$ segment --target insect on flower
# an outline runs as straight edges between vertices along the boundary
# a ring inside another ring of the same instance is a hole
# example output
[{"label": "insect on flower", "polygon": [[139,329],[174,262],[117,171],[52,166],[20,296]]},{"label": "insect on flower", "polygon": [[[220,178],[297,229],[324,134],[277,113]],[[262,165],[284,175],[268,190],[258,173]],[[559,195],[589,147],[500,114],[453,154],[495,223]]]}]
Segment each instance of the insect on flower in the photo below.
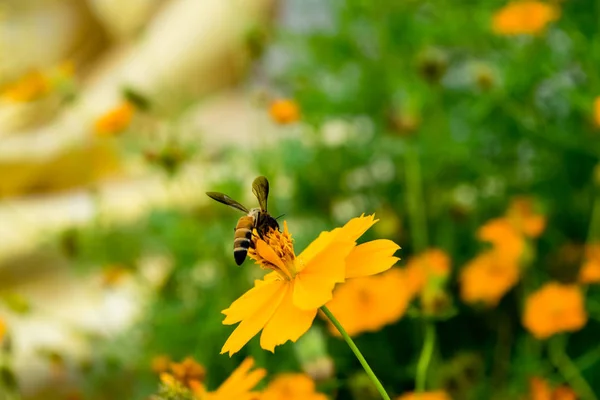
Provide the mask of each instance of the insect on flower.
[{"label": "insect on flower", "polygon": [[254,180],[252,187],[253,194],[257,197],[259,204],[258,208],[249,209],[223,193],[217,192],[206,192],[208,196],[217,201],[246,213],[247,215],[240,218],[235,228],[234,241],[234,258],[238,266],[243,263],[250,247],[255,248],[255,243],[253,233],[255,229],[260,239],[271,229],[275,229],[279,230],[279,223],[267,211],[267,205],[269,190],[269,183],[266,177],[260,176]]}]

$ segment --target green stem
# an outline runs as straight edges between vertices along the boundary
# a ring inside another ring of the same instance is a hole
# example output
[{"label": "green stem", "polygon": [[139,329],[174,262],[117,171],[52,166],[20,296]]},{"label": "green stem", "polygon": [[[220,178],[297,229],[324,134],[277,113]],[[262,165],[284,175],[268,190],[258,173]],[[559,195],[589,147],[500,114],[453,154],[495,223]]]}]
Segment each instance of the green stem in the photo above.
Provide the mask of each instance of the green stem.
[{"label": "green stem", "polygon": [[408,215],[410,220],[411,231],[413,239],[414,253],[423,252],[428,246],[428,240],[427,223],[424,205],[425,202],[423,194],[421,169],[418,152],[414,143],[407,142],[405,157],[405,173],[407,196]]},{"label": "green stem", "polygon": [[416,392],[420,393],[424,392],[426,388],[427,374],[428,368],[431,361],[435,345],[436,337],[436,333],[434,323],[426,319],[424,327],[425,332],[423,345],[417,365],[416,384]]},{"label": "green stem", "polygon": [[598,400],[594,393],[593,389],[589,385],[576,366],[566,353],[565,348],[565,339],[557,337],[551,340],[548,346],[549,355],[552,362],[564,379],[583,399],[590,400]]},{"label": "green stem", "polygon": [[340,323],[326,306],[322,306],[321,310],[329,319],[338,330],[353,352],[361,364],[367,374],[377,389],[383,399],[387,400],[391,400],[389,396],[380,382],[370,367],[360,351],[343,327]]}]

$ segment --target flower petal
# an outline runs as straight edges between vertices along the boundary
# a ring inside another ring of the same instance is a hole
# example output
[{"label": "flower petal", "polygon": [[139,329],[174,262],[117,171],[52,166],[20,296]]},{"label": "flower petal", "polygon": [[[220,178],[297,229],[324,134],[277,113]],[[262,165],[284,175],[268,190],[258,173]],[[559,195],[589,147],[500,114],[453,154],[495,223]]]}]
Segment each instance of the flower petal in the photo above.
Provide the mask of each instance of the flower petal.
[{"label": "flower petal", "polygon": [[269,302],[277,293],[281,288],[282,281],[268,280],[256,280],[254,287],[245,293],[231,304],[230,307],[222,311],[222,313],[227,316],[223,322],[224,325],[229,325],[237,323],[259,311],[263,306],[263,304]]},{"label": "flower petal", "polygon": [[301,252],[301,254],[297,256],[298,262],[299,260],[297,270],[298,272],[302,270],[306,264],[310,263],[312,259],[331,243],[336,237],[338,232],[340,231],[340,228],[337,228],[330,232],[326,231],[323,232]]},{"label": "flower petal", "polygon": [[399,259],[399,258],[392,255],[400,248],[397,244],[390,240],[384,239],[378,239],[356,246],[351,252],[346,260],[346,271],[345,278],[347,279],[372,275],[385,271],[392,267]]},{"label": "flower petal", "polygon": [[364,214],[359,217],[354,218],[347,222],[340,230],[337,234],[336,240],[347,241],[351,241],[355,242],[372,226],[380,220],[374,220],[374,214],[366,216]]},{"label": "flower petal", "polygon": [[256,240],[256,252],[263,258],[283,271],[287,270],[286,269],[285,265],[281,259],[269,245],[261,239]]},{"label": "flower petal", "polygon": [[359,217],[354,218],[347,222],[343,227],[335,229],[331,231],[325,231],[320,234],[318,238],[313,241],[297,258],[302,260],[297,268],[297,271],[301,271],[303,266],[310,263],[312,259],[316,256],[334,241],[347,241],[356,242],[360,236],[365,233],[368,229],[378,221],[374,219],[374,214],[366,217],[365,218],[364,214]]},{"label": "flower petal", "polygon": [[294,285],[293,302],[296,307],[305,310],[315,309],[320,307],[332,299],[332,292],[336,283],[344,281],[346,263],[345,262],[346,258],[355,246],[355,242],[336,242],[332,243],[326,248],[314,257],[296,276]]},{"label": "flower petal", "polygon": [[255,387],[266,375],[266,370],[259,368],[253,371],[250,371],[254,364],[254,360],[251,358],[246,358],[240,365],[220,386],[214,393],[216,395],[220,395],[220,398],[234,398],[238,399],[240,395],[244,394]]},{"label": "flower petal", "polygon": [[288,341],[296,342],[310,327],[317,313],[317,309],[309,310],[302,310],[294,306],[293,301],[293,289],[290,285],[284,298],[279,307],[265,326],[262,332],[260,340],[261,347],[266,350],[273,352],[275,347]]},{"label": "flower petal", "polygon": [[221,354],[228,352],[230,356],[237,352],[254,336],[262,329],[275,312],[280,305],[282,300],[286,293],[286,286],[290,283],[282,281],[273,281],[268,283],[263,283],[256,286],[235,302],[233,302],[232,307],[222,312],[228,316],[223,323],[230,324],[240,320],[242,321],[229,337],[221,350]]}]

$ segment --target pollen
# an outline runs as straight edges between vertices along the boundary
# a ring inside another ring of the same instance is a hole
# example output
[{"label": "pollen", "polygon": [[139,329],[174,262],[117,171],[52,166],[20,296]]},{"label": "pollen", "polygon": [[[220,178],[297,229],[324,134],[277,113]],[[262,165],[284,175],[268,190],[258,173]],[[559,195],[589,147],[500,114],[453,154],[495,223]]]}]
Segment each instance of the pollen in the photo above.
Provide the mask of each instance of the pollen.
[{"label": "pollen", "polygon": [[296,261],[293,244],[293,239],[287,228],[287,224],[284,220],[284,229],[282,233],[277,229],[270,228],[268,232],[260,238],[256,230],[253,233],[255,246],[249,249],[248,255],[252,259],[263,269],[269,269],[277,272],[284,280],[291,280],[296,276],[297,270],[295,265]]}]

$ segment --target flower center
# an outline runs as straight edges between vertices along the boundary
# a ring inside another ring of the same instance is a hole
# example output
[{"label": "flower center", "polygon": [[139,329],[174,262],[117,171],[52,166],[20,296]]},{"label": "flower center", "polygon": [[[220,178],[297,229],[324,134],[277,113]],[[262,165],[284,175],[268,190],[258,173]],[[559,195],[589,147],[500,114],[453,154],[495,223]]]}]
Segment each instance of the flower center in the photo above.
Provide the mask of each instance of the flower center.
[{"label": "flower center", "polygon": [[295,262],[296,258],[294,252],[292,235],[288,232],[286,223],[284,220],[284,231],[280,232],[276,229],[271,228],[261,239],[255,230],[253,234],[255,246],[249,249],[248,255],[252,259],[263,269],[269,269],[277,272],[283,280],[293,280],[297,273],[297,270]]}]

